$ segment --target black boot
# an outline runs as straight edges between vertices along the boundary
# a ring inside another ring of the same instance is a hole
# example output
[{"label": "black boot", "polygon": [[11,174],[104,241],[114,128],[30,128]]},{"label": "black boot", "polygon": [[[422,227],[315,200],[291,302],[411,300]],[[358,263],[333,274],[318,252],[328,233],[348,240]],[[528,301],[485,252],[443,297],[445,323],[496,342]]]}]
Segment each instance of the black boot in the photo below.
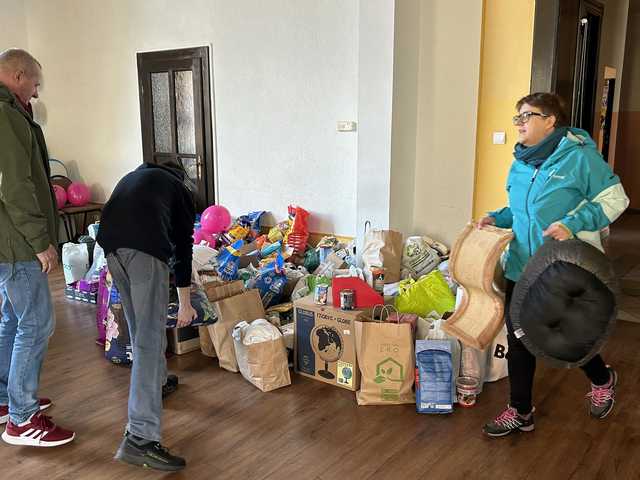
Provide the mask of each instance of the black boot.
[{"label": "black boot", "polygon": [[158,442],[149,441],[133,435],[127,432],[115,456],[116,460],[138,466],[164,471],[177,471],[185,468],[187,462],[183,458],[171,455],[168,450]]},{"label": "black boot", "polygon": [[176,375],[171,374],[167,376],[166,382],[162,388],[162,398],[166,397],[177,390],[179,381]]}]

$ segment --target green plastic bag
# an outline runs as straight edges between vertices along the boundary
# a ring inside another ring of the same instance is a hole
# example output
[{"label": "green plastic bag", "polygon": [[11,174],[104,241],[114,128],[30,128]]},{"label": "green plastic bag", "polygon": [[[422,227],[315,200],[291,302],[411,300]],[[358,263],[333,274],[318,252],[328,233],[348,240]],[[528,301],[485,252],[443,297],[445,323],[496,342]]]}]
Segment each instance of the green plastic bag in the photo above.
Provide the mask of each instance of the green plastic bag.
[{"label": "green plastic bag", "polygon": [[437,270],[435,270],[416,281],[410,278],[400,282],[399,287],[399,293],[395,300],[395,306],[400,313],[413,313],[425,318],[430,312],[435,311],[441,316],[447,312],[453,312],[455,305],[455,298],[441,272]]},{"label": "green plastic bag", "polygon": [[315,290],[316,285],[322,284],[324,285],[331,286],[331,279],[325,276],[315,275],[312,274],[307,277],[307,285],[311,294],[313,294]]}]

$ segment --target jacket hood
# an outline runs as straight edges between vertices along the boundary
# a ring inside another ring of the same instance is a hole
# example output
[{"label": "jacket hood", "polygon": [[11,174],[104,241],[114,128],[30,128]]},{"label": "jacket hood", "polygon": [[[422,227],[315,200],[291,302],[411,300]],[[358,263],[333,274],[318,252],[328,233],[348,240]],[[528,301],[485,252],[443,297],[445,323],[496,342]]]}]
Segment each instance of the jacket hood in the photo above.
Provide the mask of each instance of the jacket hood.
[{"label": "jacket hood", "polygon": [[149,163],[144,163],[135,170],[158,169],[165,171],[169,173],[179,180],[180,182],[184,182],[185,178],[185,173],[183,169],[179,166],[174,164],[164,165],[155,164]]}]

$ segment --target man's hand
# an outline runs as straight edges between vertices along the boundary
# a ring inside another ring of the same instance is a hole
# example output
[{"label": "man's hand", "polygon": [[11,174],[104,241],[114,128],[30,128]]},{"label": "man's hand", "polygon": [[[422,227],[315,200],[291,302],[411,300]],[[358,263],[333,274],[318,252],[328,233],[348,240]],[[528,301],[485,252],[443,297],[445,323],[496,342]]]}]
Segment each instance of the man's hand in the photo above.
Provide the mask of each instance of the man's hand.
[{"label": "man's hand", "polygon": [[478,229],[481,229],[486,226],[491,225],[495,225],[495,218],[491,216],[486,216],[484,217],[478,221],[477,226]]},{"label": "man's hand", "polygon": [[559,222],[555,222],[548,227],[543,233],[543,236],[547,237],[547,236],[559,241],[563,241],[572,238],[573,234],[565,225]]},{"label": "man's hand", "polygon": [[191,324],[193,320],[197,319],[197,314],[196,310],[192,306],[190,302],[184,305],[182,303],[179,307],[177,321],[177,327],[185,327]]},{"label": "man's hand", "polygon": [[190,325],[197,317],[197,313],[193,307],[190,300],[190,287],[181,287],[177,288],[179,300],[179,305],[177,323],[177,327],[184,327]]},{"label": "man's hand", "polygon": [[57,265],[58,259],[58,254],[56,249],[53,245],[49,245],[48,249],[42,252],[36,254],[36,255],[42,266],[42,272],[47,274],[54,270]]}]

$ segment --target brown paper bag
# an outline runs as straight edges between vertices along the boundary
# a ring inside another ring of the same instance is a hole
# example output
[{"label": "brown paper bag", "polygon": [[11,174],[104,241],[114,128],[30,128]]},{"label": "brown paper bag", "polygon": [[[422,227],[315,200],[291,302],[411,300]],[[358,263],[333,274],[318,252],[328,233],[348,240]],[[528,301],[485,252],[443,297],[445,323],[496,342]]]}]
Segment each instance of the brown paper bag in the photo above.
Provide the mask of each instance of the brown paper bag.
[{"label": "brown paper bag", "polygon": [[236,295],[217,301],[213,305],[218,317],[218,321],[212,325],[208,326],[208,330],[211,336],[219,362],[221,368],[234,372],[239,372],[236,358],[232,335],[233,328],[241,321],[245,321],[250,322],[259,318],[265,318],[265,313],[261,298],[258,290],[252,289]]},{"label": "brown paper bag", "polygon": [[412,326],[408,323],[386,323],[376,318],[376,308],[374,308],[371,321],[355,321],[356,350],[361,377],[360,389],[356,395],[358,405],[382,405],[415,403],[415,395],[412,389],[415,377],[415,359]]},{"label": "brown paper bag", "polygon": [[262,391],[266,392],[290,385],[291,381],[288,365],[288,359],[282,335],[276,339],[247,345],[243,343],[243,330],[240,324],[234,332],[234,343],[239,369],[244,378]]},{"label": "brown paper bag", "polygon": [[390,230],[372,230],[370,229],[365,232],[362,257],[365,271],[369,271],[373,267],[381,267],[385,269],[385,284],[394,283],[398,282],[401,277],[401,266],[403,247],[403,238],[402,233]]},{"label": "brown paper bag", "polygon": [[213,358],[217,357],[211,336],[209,333],[208,326],[198,326],[199,331],[199,335],[201,351],[204,355]]}]

